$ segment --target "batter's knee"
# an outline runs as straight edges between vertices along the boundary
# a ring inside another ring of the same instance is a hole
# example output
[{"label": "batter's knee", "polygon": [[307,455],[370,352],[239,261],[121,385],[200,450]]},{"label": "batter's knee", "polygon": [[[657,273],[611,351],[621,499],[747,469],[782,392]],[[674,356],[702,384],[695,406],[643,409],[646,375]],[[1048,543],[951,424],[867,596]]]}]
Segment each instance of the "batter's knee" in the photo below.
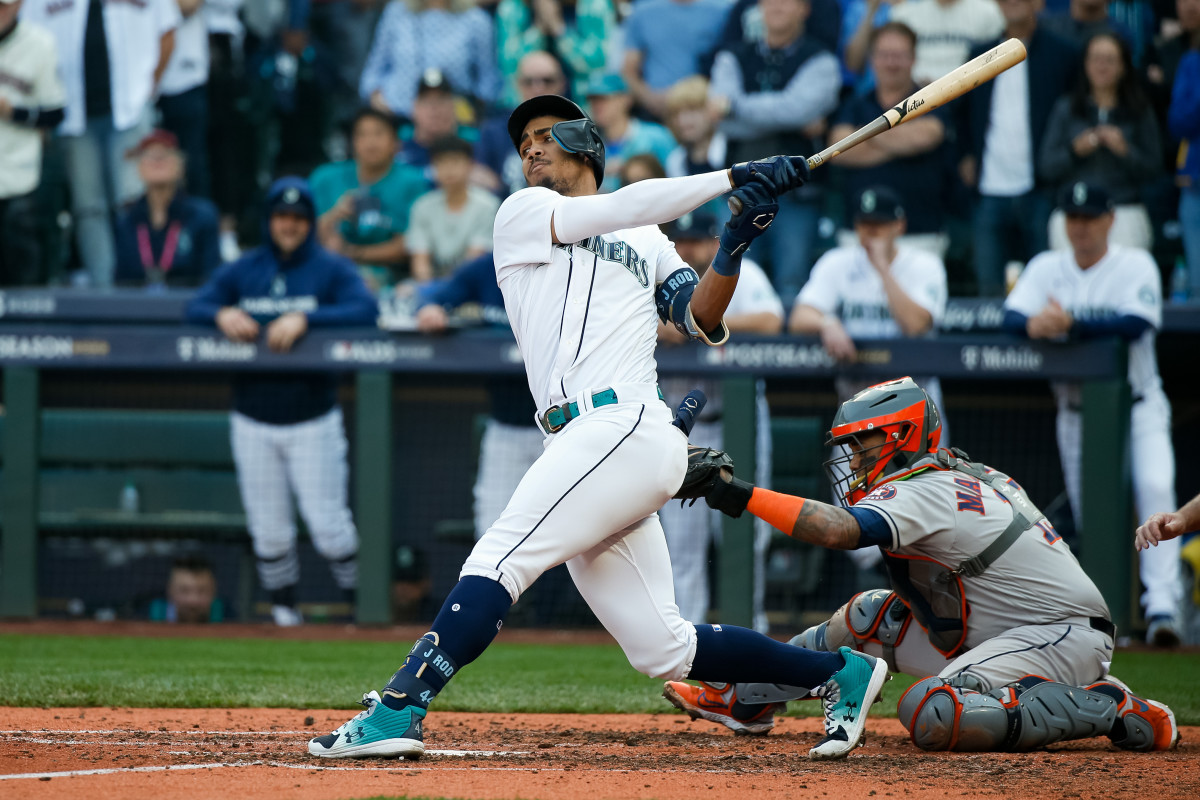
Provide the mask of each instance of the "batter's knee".
[{"label": "batter's knee", "polygon": [[683,626],[687,629],[676,632],[674,636],[664,639],[660,637],[643,637],[632,643],[620,642],[625,654],[631,665],[640,672],[652,678],[667,680],[681,680],[689,674],[696,650],[696,637],[694,628],[684,621]]}]

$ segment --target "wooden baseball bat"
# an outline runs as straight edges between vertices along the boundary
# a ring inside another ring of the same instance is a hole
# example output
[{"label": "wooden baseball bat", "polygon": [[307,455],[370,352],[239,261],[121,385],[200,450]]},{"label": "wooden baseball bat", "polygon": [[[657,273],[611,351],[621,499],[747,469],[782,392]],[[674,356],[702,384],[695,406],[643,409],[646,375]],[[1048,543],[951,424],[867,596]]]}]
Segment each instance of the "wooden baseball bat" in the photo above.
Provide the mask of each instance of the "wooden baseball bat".
[{"label": "wooden baseball bat", "polygon": [[[995,77],[1026,58],[1026,48],[1019,39],[1012,38],[971,60],[922,88],[856,131],[807,159],[809,168],[816,168],[849,149],[879,134],[940,107]],[[740,200],[731,196],[730,207],[734,214],[740,213]]]}]

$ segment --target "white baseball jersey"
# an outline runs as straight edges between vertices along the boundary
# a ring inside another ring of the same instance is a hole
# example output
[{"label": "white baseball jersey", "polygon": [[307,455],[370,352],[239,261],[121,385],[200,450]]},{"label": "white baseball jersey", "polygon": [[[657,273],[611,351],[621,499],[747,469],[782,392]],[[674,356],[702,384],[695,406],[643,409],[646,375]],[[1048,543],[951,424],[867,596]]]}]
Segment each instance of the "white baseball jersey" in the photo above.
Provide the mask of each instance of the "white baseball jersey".
[{"label": "white baseball jersey", "polygon": [[[1071,250],[1043,252],[1030,261],[1004,305],[1029,317],[1038,314],[1052,298],[1078,320],[1101,319],[1132,315],[1148,320],[1152,326],[1128,346],[1128,378],[1135,403],[1132,408],[1130,444],[1133,485],[1138,519],[1177,507],[1174,486],[1175,472],[1170,430],[1170,405],[1162,389],[1155,356],[1155,330],[1161,326],[1162,302],[1158,268],[1147,251],[1110,244],[1104,258],[1086,270],[1079,267]],[[1078,383],[1057,382],[1053,385],[1059,408],[1056,430],[1064,479],[1077,526],[1082,528],[1082,425]],[[1181,598],[1179,548],[1178,538],[1139,553],[1140,575],[1147,592],[1141,598],[1147,615],[1175,615]]]},{"label": "white baseball jersey", "polygon": [[[860,245],[831,249],[817,261],[807,282],[797,297],[796,303],[814,307],[826,314],[837,314],[850,338],[900,338],[903,334],[892,316],[881,277],[869,261],[865,249]],[[947,283],[944,265],[934,254],[924,251],[901,246],[889,270],[911,299],[930,313],[935,327],[940,323],[944,313],[947,295]]]},{"label": "white baseball jersey", "polygon": [[[26,20],[21,20],[9,36],[0,42],[0,96],[13,106],[35,109],[62,108],[66,102],[64,91],[56,72],[57,56],[54,39],[46,30]],[[0,199],[15,197],[34,191],[40,180],[43,133],[37,128],[0,119]]]},{"label": "white baseball jersey", "polygon": [[[1040,625],[1074,619],[1086,626],[1089,617],[1108,617],[1107,607],[1099,590],[1079,565],[1073,554],[1046,520],[1025,533],[980,576],[962,579],[969,607],[967,646],[973,648],[1013,628],[1025,625]],[[903,555],[919,555],[932,558],[952,568],[983,552],[1009,525],[1013,517],[1010,506],[999,493],[970,476],[956,471],[927,469],[906,479],[882,483],[854,507],[872,509],[883,517],[893,537],[888,551]]]},{"label": "white baseball jersey", "polygon": [[207,83],[209,75],[210,61],[207,20],[200,11],[182,19],[175,31],[174,48],[160,82],[159,91],[163,96],[174,96]]},{"label": "white baseball jersey", "polygon": [[653,296],[655,284],[685,265],[666,236],[654,225],[601,235],[573,244],[554,245],[549,235],[552,215],[565,197],[549,189],[531,186],[506,198],[497,214],[494,229],[494,254],[498,280],[513,331],[525,362],[531,391],[539,410],[561,402],[584,390],[598,390],[613,384],[655,384],[657,377],[654,355],[658,318]]},{"label": "white baseball jersey", "polygon": [[[181,16],[176,0],[145,0],[141,2],[106,2],[103,7],[104,25],[108,41],[108,57],[111,76],[113,125],[117,131],[129,130],[141,120],[154,90],[154,70],[159,60],[161,36],[179,26]],[[85,131],[87,114],[84,105],[84,39],[89,8],[89,0],[25,0],[20,15],[48,29],[57,41],[59,53],[59,74],[66,88],[66,116],[59,130],[60,134],[78,136]]]},{"label": "white baseball jersey", "polygon": [[909,0],[891,7],[889,20],[902,22],[914,30],[917,36],[916,58],[913,68],[914,79],[923,84],[938,79],[967,61],[973,45],[999,38],[1005,29],[1005,21],[995,0],[957,0],[948,4],[937,0]]},{"label": "white baseball jersey", "polygon": [[[1151,323],[1151,328],[1130,344],[1128,376],[1134,397],[1144,397],[1162,390],[1155,355],[1155,332],[1162,324],[1162,302],[1159,271],[1149,253],[1144,250],[1110,245],[1104,258],[1086,270],[1079,267],[1071,250],[1040,253],[1031,260],[1005,302],[1005,307],[1030,317],[1040,313],[1052,298],[1078,320],[1092,320],[1131,315],[1143,318]],[[1067,387],[1059,385],[1055,390],[1061,394]]]},{"label": "white baseball jersey", "polygon": [[[899,338],[904,335],[891,313],[882,279],[870,262],[861,244],[829,250],[816,262],[808,280],[796,299],[796,305],[809,305],[824,313],[838,316],[851,339],[872,338]],[[945,268],[940,258],[925,250],[900,245],[889,270],[911,299],[931,314],[935,329],[944,315],[948,292]],[[943,406],[940,383],[935,376],[914,378],[930,395],[940,410]],[[839,395],[845,400],[870,382],[853,382],[838,378],[837,383]],[[943,447],[949,441],[943,430]]]}]

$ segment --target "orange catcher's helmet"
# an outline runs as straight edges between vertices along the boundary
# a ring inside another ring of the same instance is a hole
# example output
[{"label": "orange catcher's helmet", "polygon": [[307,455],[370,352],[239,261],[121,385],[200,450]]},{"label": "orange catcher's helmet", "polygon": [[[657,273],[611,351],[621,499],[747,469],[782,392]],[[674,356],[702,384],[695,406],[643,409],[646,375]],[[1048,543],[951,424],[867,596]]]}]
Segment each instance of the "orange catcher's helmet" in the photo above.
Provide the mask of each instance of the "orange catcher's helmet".
[{"label": "orange catcher's helmet", "polygon": [[[864,389],[840,406],[825,443],[835,449],[834,455],[824,465],[834,490],[851,505],[863,499],[878,482],[909,467],[924,455],[937,450],[941,435],[940,417],[937,408],[925,391],[908,376]],[[864,433],[880,431],[886,435],[882,442],[864,447]],[[859,458],[857,469],[851,469],[851,459]]]}]

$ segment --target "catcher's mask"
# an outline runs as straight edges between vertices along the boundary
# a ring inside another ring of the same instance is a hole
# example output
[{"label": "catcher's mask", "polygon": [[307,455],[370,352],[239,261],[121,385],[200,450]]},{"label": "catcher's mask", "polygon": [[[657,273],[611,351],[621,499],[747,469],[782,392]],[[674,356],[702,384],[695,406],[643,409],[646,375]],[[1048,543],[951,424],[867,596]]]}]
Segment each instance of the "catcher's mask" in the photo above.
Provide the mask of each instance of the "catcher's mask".
[{"label": "catcher's mask", "polygon": [[[885,477],[898,473],[928,453],[937,451],[941,433],[940,417],[937,409],[924,390],[908,376],[866,388],[840,406],[826,440],[827,445],[836,448],[833,457],[823,464],[834,490],[852,505],[865,497],[872,487]],[[866,449],[862,440],[864,433],[880,430],[886,438]],[[857,470],[851,469],[851,461],[858,457]],[[837,445],[845,445],[844,452]]]},{"label": "catcher's mask", "polygon": [[539,95],[520,104],[509,117],[507,128],[514,147],[520,150],[520,139],[530,119],[541,116],[555,116],[563,119],[551,127],[551,137],[566,152],[587,159],[591,166],[598,188],[603,181],[605,166],[605,147],[597,125],[573,101],[558,95]]}]

